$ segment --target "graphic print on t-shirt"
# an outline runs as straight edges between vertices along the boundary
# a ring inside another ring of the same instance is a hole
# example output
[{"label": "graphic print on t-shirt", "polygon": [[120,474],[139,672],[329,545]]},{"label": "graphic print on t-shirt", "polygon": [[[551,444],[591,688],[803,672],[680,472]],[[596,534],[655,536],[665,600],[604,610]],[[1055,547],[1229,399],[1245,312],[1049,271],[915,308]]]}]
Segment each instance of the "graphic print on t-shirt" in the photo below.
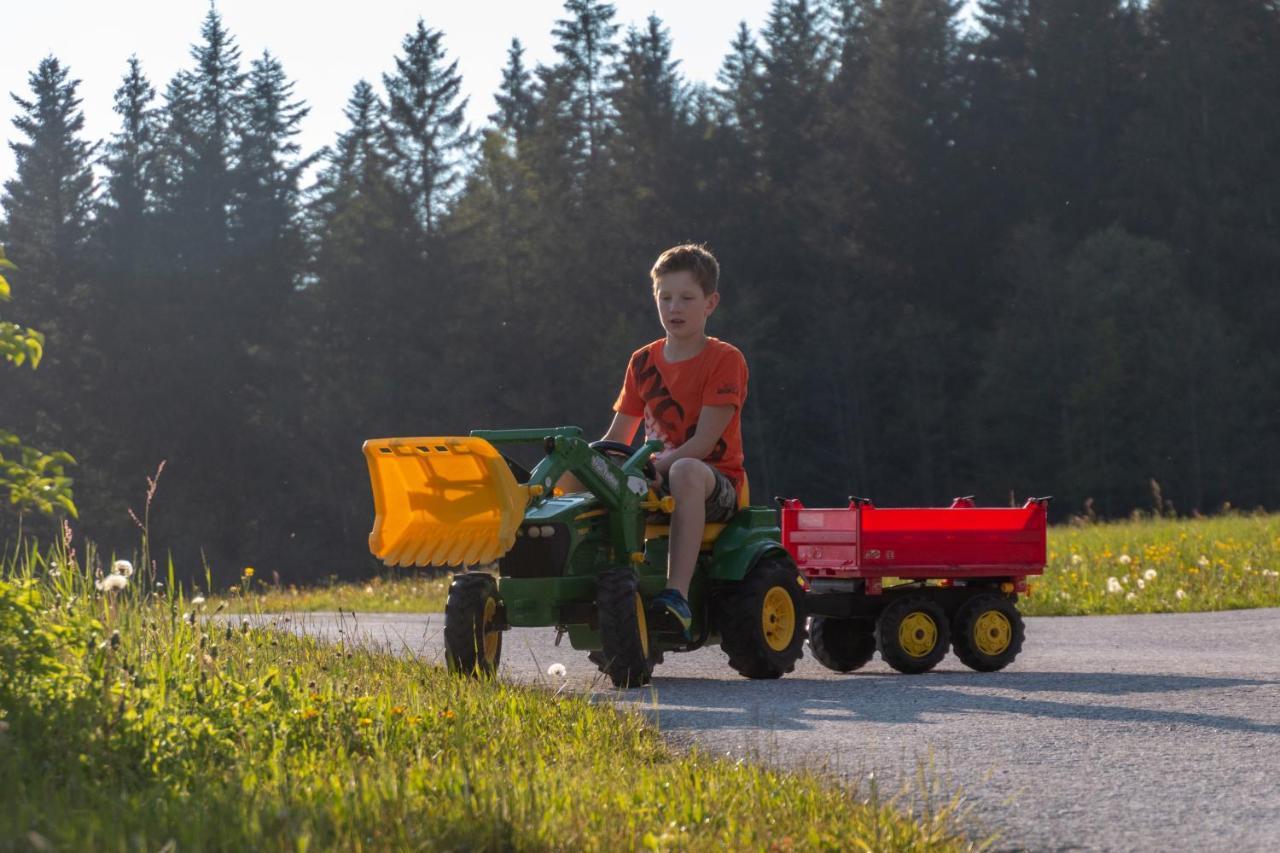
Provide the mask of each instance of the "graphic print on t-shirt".
[{"label": "graphic print on t-shirt", "polygon": [[647,437],[662,440],[667,449],[678,447],[688,439],[677,435],[685,415],[683,407],[673,398],[648,350],[643,350],[634,362],[635,377],[641,396],[645,402],[645,431]]}]

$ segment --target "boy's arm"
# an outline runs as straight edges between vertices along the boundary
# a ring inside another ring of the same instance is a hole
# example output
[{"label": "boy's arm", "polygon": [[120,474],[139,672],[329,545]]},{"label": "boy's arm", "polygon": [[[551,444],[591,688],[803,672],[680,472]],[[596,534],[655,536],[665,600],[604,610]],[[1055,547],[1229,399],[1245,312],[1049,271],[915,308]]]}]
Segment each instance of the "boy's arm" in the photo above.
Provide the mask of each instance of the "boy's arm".
[{"label": "boy's arm", "polygon": [[643,416],[625,414],[621,412],[615,412],[613,421],[601,440],[614,441],[626,444],[631,444]]},{"label": "boy's arm", "polygon": [[654,458],[655,467],[664,480],[671,466],[677,459],[684,458],[704,459],[712,452],[731,420],[737,407],[732,405],[702,406],[698,419],[695,435],[679,447],[662,453]]}]

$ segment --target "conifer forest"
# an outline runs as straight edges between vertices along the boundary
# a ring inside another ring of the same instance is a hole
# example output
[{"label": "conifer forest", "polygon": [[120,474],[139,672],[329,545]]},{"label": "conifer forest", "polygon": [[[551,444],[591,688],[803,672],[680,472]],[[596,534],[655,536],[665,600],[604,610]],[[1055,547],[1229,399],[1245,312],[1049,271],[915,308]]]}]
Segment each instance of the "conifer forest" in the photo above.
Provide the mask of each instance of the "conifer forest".
[{"label": "conifer forest", "polygon": [[[16,169],[0,193],[0,243],[16,268],[0,319],[44,333],[40,365],[0,369],[0,434],[42,452],[65,451],[78,515],[70,523],[108,550],[135,544],[149,478],[165,462],[148,519],[157,553],[170,552],[181,570],[228,579],[249,565],[297,581],[376,570],[365,541],[374,515],[361,441],[389,435],[458,435],[474,428],[580,425],[592,436],[605,431],[630,352],[660,336],[647,272],[660,250],[683,241],[705,242],[720,259],[722,302],[707,330],[742,349],[752,372],[742,426],[754,503],[785,495],[834,506],[855,493],[881,505],[944,504],[960,494],[997,506],[1051,493],[1054,520],[1280,506],[1280,2],[1257,0],[980,0],[963,20],[959,0],[776,0],[762,28],[739,28],[713,82],[684,77],[661,19],[626,28],[608,2],[567,0],[554,30],[555,62],[532,64],[513,38],[494,112],[482,127],[466,122],[463,85],[445,33],[423,20],[388,50],[382,79],[351,81],[345,128],[323,151],[302,151],[295,138],[309,114],[276,56],[245,57],[215,8],[193,26],[190,65],[167,82],[148,77],[146,55],[123,59],[110,138],[86,138],[76,70],[50,54],[5,105]],[[62,517],[0,492],[0,543],[24,530],[51,537]]]}]

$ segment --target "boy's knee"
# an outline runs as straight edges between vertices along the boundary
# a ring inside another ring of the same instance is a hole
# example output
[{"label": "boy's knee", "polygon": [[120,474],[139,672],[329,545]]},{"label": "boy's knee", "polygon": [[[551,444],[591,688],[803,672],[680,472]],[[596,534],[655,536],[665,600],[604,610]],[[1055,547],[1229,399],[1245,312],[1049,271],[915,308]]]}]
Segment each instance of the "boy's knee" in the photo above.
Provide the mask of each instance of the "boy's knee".
[{"label": "boy's knee", "polygon": [[675,461],[668,472],[668,482],[673,495],[680,491],[701,489],[705,492],[709,485],[714,486],[714,475],[709,467],[702,461],[690,458],[683,458]]}]

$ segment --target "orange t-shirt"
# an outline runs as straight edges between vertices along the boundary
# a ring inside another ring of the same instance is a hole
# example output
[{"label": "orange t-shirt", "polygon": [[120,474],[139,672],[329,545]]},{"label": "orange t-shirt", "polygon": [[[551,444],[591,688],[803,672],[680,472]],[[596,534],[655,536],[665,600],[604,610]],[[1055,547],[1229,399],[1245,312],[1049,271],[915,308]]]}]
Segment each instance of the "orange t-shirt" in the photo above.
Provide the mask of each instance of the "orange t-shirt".
[{"label": "orange t-shirt", "polygon": [[613,409],[623,414],[644,417],[646,439],[660,439],[668,449],[680,447],[694,436],[702,407],[706,405],[733,405],[734,414],[711,452],[704,460],[725,474],[740,490],[744,474],[740,417],[747,390],[748,371],[745,359],[737,347],[709,336],[706,345],[695,357],[677,362],[668,362],[664,355],[665,338],[653,342],[634,352],[628,364],[622,389]]}]

